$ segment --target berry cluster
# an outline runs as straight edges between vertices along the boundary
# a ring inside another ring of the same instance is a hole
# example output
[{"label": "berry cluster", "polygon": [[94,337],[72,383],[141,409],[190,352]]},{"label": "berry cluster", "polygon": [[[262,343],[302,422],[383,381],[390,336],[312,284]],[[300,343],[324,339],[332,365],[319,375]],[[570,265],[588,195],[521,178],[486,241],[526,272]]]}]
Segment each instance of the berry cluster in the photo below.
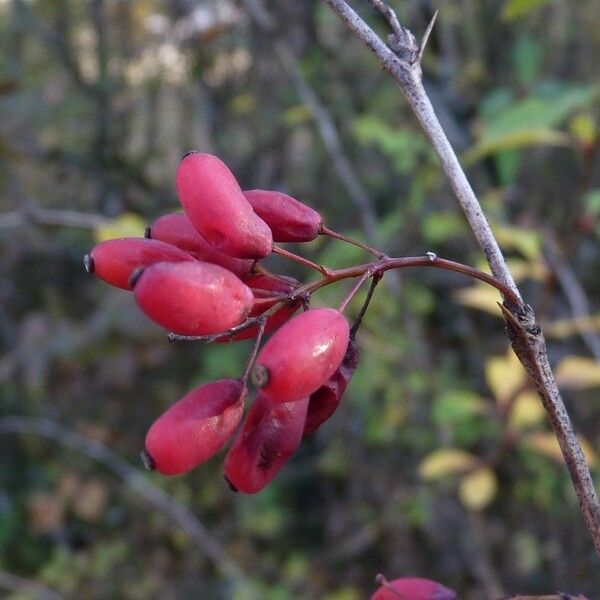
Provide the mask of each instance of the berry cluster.
[{"label": "berry cluster", "polygon": [[[256,338],[254,350],[241,379],[223,379],[194,388],[156,420],[147,433],[143,455],[146,466],[168,475],[185,473],[213,456],[235,434],[224,463],[225,478],[233,489],[255,494],[269,483],[296,450],[303,436],[313,432],[333,414],[358,363],[358,351],[354,341],[356,326],[351,329],[341,309],[309,308],[310,293],[321,285],[302,285],[295,279],[270,272],[259,262],[273,252],[294,259],[327,275],[328,270],[278,247],[274,242],[309,242],[321,234],[335,234],[325,227],[318,212],[282,192],[259,190],[243,191],[227,166],[215,156],[194,152],[183,157],[176,174],[176,190],[185,212],[161,216],[147,229],[145,238],[114,239],[99,244],[83,259],[87,270],[111,285],[133,291],[137,304],[150,319],[171,332],[171,336],[225,342]],[[259,391],[241,427],[249,376]],[[275,332],[261,348],[261,337],[269,332]],[[305,311],[294,315],[302,305]]]}]

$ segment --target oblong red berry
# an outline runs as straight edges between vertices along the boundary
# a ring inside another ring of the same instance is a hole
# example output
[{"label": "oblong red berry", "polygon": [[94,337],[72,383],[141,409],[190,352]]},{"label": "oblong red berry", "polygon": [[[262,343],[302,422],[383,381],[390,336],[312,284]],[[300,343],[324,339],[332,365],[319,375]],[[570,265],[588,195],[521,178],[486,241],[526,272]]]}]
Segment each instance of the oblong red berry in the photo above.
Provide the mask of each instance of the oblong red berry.
[{"label": "oblong red berry", "polygon": [[[275,279],[261,274],[257,274],[244,278],[243,282],[252,289],[262,290],[279,294],[290,294],[300,282],[288,276],[287,280]],[[296,300],[285,304],[276,312],[268,318],[265,327],[265,333],[267,334],[275,330],[288,320],[296,311],[301,306],[301,300]],[[259,296],[255,298],[249,317],[259,316],[279,301],[276,299],[266,301]],[[237,341],[254,338],[258,332],[258,326],[252,326],[232,336],[225,338],[220,338],[217,342],[226,342]]]},{"label": "oblong red berry", "polygon": [[333,415],[337,408],[349,382],[358,365],[359,355],[358,347],[354,341],[350,339],[344,358],[338,369],[334,373],[325,383],[310,396],[305,425],[303,435],[308,435],[312,433],[316,430]]},{"label": "oblong red berry", "polygon": [[245,197],[236,179],[227,166],[218,158],[209,154],[194,152],[185,156],[179,164],[176,175],[176,187],[178,196],[186,214],[194,226],[206,241],[219,251],[238,258],[259,259],[269,255],[272,249],[272,233],[266,223],[253,211],[252,207]]},{"label": "oblong red berry", "polygon": [[150,428],[145,438],[145,452],[153,469],[167,475],[173,475],[187,472],[212,457],[233,434],[242,417],[247,388],[237,379],[224,379],[202,385],[190,391],[157,419]]},{"label": "oblong red berry", "polygon": [[371,596],[371,600],[398,600],[399,597],[405,600],[457,600],[458,596],[454,591],[437,582],[426,579],[409,577],[394,580],[388,583],[393,589],[382,586]]},{"label": "oblong red berry", "polygon": [[253,372],[253,381],[261,387],[261,393],[276,402],[294,401],[309,396],[328,380],[340,365],[347,349],[349,338],[349,328],[347,320],[337,310],[327,308],[309,310],[296,316],[279,328],[267,342],[259,353]]},{"label": "oblong red berry", "polygon": [[96,245],[84,259],[87,270],[96,274],[99,278],[112,285],[124,289],[132,290],[129,280],[134,270],[140,267],[145,267],[158,262],[196,262],[195,258],[183,250],[162,241],[139,238],[120,238],[105,241]]},{"label": "oblong red berry", "polygon": [[308,398],[298,401],[285,403],[273,402],[259,393],[224,460],[224,475],[233,489],[249,494],[258,492],[272,480],[297,449],[301,441],[308,402]]},{"label": "oblong red berry", "polygon": [[243,322],[252,307],[254,299],[252,292],[242,281],[229,271],[217,265],[195,261],[178,263],[158,263],[145,269],[135,283],[134,293],[136,301],[146,315],[160,325],[178,334],[189,335],[208,335],[226,330]]},{"label": "oblong red berry", "polygon": [[253,259],[241,259],[233,257],[218,251],[206,241],[194,227],[188,217],[183,213],[170,213],[160,217],[147,229],[147,236],[152,239],[159,240],[171,244],[183,250],[198,260],[219,265],[233,272],[240,278],[250,274],[255,263]]},{"label": "oblong red berry", "polygon": [[281,192],[255,189],[243,192],[245,196],[258,216],[265,221],[272,231],[274,242],[305,242],[314,240],[318,235],[322,222],[321,214],[303,203],[288,195]]}]

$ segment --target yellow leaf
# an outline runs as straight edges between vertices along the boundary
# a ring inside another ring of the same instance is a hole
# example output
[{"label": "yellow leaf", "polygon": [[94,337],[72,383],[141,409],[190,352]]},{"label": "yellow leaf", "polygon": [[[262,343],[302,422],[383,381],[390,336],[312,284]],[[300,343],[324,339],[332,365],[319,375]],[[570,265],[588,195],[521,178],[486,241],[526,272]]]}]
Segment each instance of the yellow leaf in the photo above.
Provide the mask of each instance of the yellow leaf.
[{"label": "yellow leaf", "polygon": [[497,303],[502,300],[499,292],[492,287],[482,283],[478,283],[472,286],[458,290],[454,294],[454,298],[461,304],[473,308],[487,312],[501,318],[502,314]]},{"label": "yellow leaf", "polygon": [[542,240],[540,235],[537,231],[494,223],[493,222],[492,227],[493,232],[496,237],[501,249],[520,252],[523,256],[533,261],[541,259]]},{"label": "yellow leaf", "polygon": [[565,319],[557,320],[551,323],[545,324],[544,329],[544,334],[548,337],[552,337],[562,339],[588,331],[600,331],[600,315],[588,315],[581,317],[570,319]]},{"label": "yellow leaf", "polygon": [[114,219],[108,224],[95,229],[95,237],[97,242],[105,241],[110,239],[128,237],[143,237],[146,224],[144,220],[138,215],[134,213],[127,212]]},{"label": "yellow leaf", "polygon": [[510,400],[513,396],[527,381],[527,374],[510,347],[505,356],[499,356],[490,358],[486,363],[485,370],[486,382],[499,404],[503,404]]},{"label": "yellow leaf", "polygon": [[569,356],[559,362],[555,370],[555,374],[558,385],[564,388],[577,389],[581,390],[600,386],[600,362],[590,358],[574,356]]},{"label": "yellow leaf", "polygon": [[577,137],[580,142],[586,144],[592,144],[596,140],[598,133],[598,129],[595,121],[590,114],[585,113],[583,114],[578,114],[572,118],[569,124],[569,128],[573,134]]},{"label": "yellow leaf", "polygon": [[[524,445],[538,453],[549,457],[558,462],[563,462],[563,456],[557,439],[551,432],[537,432],[530,434],[522,440]],[[584,438],[578,435],[578,439],[587,462],[591,468],[595,468],[597,461],[597,455],[591,444]]]},{"label": "yellow leaf", "polygon": [[426,480],[432,480],[442,478],[450,474],[463,473],[471,469],[478,464],[478,459],[472,455],[464,451],[456,449],[441,449],[433,452],[424,458],[419,467],[419,473],[420,477]]},{"label": "yellow leaf", "polygon": [[524,429],[544,421],[545,417],[545,411],[538,395],[533,391],[525,391],[517,396],[511,410],[509,421],[511,426],[516,429]]},{"label": "yellow leaf", "polygon": [[481,467],[463,477],[460,482],[459,487],[459,497],[464,506],[471,510],[477,511],[482,510],[492,502],[497,492],[498,484],[495,472],[490,467]]}]

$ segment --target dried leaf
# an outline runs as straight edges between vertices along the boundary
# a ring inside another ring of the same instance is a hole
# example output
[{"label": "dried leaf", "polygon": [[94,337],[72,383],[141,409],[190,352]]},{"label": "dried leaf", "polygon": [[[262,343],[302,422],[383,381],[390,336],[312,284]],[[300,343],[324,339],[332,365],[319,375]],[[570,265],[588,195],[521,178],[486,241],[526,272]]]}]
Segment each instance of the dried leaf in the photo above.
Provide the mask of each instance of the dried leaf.
[{"label": "dried leaf", "polygon": [[463,473],[475,467],[479,462],[476,457],[464,451],[456,449],[441,449],[433,452],[424,458],[419,467],[419,473],[420,477],[426,480],[432,480],[442,478],[449,475],[459,473]]},{"label": "dried leaf", "polygon": [[600,386],[600,363],[592,358],[573,356],[569,356],[560,361],[555,370],[556,379],[559,386],[565,388],[581,390]]},{"label": "dried leaf", "polygon": [[[549,457],[558,462],[564,462],[562,453],[558,441],[552,432],[537,432],[530,434],[523,439],[523,444],[527,447],[538,453]],[[578,436],[579,441],[586,460],[591,468],[594,468],[597,463],[597,455],[594,449],[591,445],[585,438]]]},{"label": "dried leaf", "polygon": [[453,294],[456,301],[463,305],[480,310],[501,318],[502,316],[497,304],[501,299],[499,292],[492,287],[482,283],[478,283],[472,286],[458,290]]},{"label": "dried leaf", "polygon": [[497,478],[495,473],[490,467],[482,467],[462,477],[459,486],[459,497],[463,505],[471,510],[479,511],[482,510],[490,504],[496,495],[498,486]]}]

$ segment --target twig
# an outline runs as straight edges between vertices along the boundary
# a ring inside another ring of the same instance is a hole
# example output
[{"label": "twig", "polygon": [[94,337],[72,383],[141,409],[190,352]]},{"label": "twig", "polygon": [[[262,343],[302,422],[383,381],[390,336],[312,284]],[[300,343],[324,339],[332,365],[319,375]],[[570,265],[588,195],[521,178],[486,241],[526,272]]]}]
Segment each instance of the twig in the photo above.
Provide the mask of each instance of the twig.
[{"label": "twig", "polygon": [[0,214],[0,228],[4,228],[20,226],[31,222],[44,225],[69,226],[74,227],[89,228],[93,229],[109,225],[112,220],[97,214],[66,210],[45,209],[29,204],[24,209]]},{"label": "twig", "polygon": [[61,596],[48,588],[38,583],[7,572],[0,570],[0,588],[2,588],[13,591],[18,594],[24,594],[28,597],[33,597],[39,600],[60,600]]},{"label": "twig", "polygon": [[485,256],[494,277],[512,290],[519,302],[510,306],[502,306],[509,337],[516,354],[532,378],[541,397],[560,446],[573,484],[578,497],[583,516],[598,555],[600,556],[600,503],[585,459],[549,364],[544,338],[531,307],[522,303],[520,294],[477,198],[437,117],[422,83],[422,73],[420,61],[413,58],[419,56],[419,46],[410,32],[402,27],[403,36],[395,35],[393,50],[387,46],[344,0],[324,0],[343,21],[376,56],[384,68],[395,79],[439,158],[442,168],[454,191],[477,241]]},{"label": "twig", "polygon": [[189,509],[149,482],[146,477],[115,453],[100,442],[88,439],[48,419],[14,416],[0,418],[0,433],[13,433],[32,434],[50,439],[76,452],[83,453],[104,466],[118,477],[142,499],[167,515],[194,541],[199,550],[211,560],[224,577],[233,582],[240,584],[250,593],[252,586],[243,571],[228,555],[219,541],[211,535],[205,527]]},{"label": "twig", "polygon": [[[544,241],[545,257],[561,288],[569,304],[572,316],[576,319],[584,318],[590,316],[590,311],[587,297],[583,288],[573,270],[562,256],[554,235],[547,230],[544,235]],[[597,333],[587,330],[584,326],[579,329],[581,337],[596,360],[600,361],[600,337]]]}]

